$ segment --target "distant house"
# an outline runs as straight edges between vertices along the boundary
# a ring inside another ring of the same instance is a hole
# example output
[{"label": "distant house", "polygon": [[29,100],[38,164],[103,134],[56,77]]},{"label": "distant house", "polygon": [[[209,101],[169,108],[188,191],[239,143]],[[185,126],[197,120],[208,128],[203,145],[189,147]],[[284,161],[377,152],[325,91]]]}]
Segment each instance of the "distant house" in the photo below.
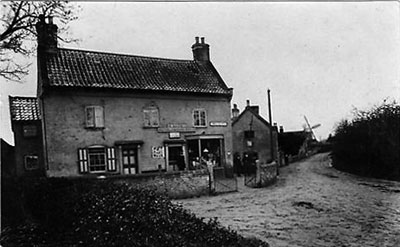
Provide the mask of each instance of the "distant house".
[{"label": "distant house", "polygon": [[290,155],[292,156],[305,154],[307,151],[308,145],[308,141],[310,138],[310,133],[303,130],[304,131],[286,131],[284,132],[283,128],[281,125],[279,132],[279,149],[286,155]]},{"label": "distant house", "polygon": [[232,166],[232,134],[230,114],[230,103],[232,96],[232,89],[227,86],[211,62],[209,56],[209,45],[197,37],[192,47],[194,60],[180,60],[119,54],[62,48],[57,47],[57,26],[53,24],[51,18],[47,23],[43,18],[37,23],[38,39],[38,99],[42,118],[44,161],[47,175],[52,177],[71,176],[133,174],[194,169],[201,159],[212,160],[216,166]]},{"label": "distant house", "polygon": [[34,97],[11,97],[10,95],[9,100],[12,130],[14,134],[15,147],[13,161],[15,157],[14,167],[10,168],[11,175],[22,176],[37,176],[44,175],[44,167],[42,137],[42,133],[41,116],[39,110],[37,99]]},{"label": "distant house", "polygon": [[[233,151],[236,159],[240,159],[244,162],[249,162],[252,160],[258,159],[261,164],[269,163],[277,158],[278,145],[277,140],[277,129],[259,115],[259,106],[254,106],[250,105],[250,101],[248,99],[246,109],[239,115],[239,110],[235,104],[232,113],[233,117],[232,124]],[[271,131],[272,133],[272,142],[271,139]]]}]

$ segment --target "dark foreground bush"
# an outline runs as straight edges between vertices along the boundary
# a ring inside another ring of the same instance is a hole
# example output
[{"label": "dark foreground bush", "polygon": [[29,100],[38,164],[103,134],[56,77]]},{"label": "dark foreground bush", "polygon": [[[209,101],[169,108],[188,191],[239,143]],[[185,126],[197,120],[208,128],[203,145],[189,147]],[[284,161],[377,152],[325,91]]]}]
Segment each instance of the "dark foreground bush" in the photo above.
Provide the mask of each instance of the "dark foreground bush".
[{"label": "dark foreground bush", "polygon": [[356,111],[354,119],[350,121],[345,120],[340,123],[335,131],[335,136],[333,139],[333,156],[334,166],[339,169],[366,176],[396,180],[400,180],[400,105],[395,103],[385,103],[368,111]]},{"label": "dark foreground bush", "polygon": [[157,246],[265,246],[269,245],[256,239],[246,239],[229,229],[223,228],[216,220],[204,221],[179,206],[172,204],[169,199],[150,190],[144,190],[106,181],[88,182],[51,179],[33,183],[33,186],[24,186],[25,209],[30,213],[23,224],[16,224],[4,227],[4,225],[0,242],[2,246]]}]

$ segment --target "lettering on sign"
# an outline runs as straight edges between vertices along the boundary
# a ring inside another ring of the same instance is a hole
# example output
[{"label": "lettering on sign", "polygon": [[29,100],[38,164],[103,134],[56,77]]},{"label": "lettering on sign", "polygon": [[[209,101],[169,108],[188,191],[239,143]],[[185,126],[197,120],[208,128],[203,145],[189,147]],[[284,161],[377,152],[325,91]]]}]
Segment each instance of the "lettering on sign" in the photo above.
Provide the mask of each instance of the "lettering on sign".
[{"label": "lettering on sign", "polygon": [[159,133],[176,132],[195,132],[196,130],[196,129],[192,127],[188,127],[187,124],[181,123],[169,123],[164,127],[160,127],[157,129]]},{"label": "lettering on sign", "polygon": [[211,127],[227,127],[228,125],[228,123],[223,121],[210,121],[210,123],[209,123]]},{"label": "lettering on sign", "polygon": [[172,139],[179,139],[180,137],[180,132],[170,132],[169,134],[169,138]]},{"label": "lettering on sign", "polygon": [[167,123],[167,128],[186,128],[187,126],[187,124],[183,123],[169,123],[168,125]]},{"label": "lettering on sign", "polygon": [[157,159],[163,159],[165,157],[164,154],[164,147],[162,146],[153,146],[152,149],[152,158]]}]

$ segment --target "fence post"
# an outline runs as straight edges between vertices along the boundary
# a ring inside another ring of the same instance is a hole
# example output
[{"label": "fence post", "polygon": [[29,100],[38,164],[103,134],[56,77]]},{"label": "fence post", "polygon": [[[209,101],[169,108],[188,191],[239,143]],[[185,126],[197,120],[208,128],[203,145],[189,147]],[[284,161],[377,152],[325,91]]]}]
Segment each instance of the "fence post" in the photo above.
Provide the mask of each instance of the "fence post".
[{"label": "fence post", "polygon": [[261,181],[262,183],[261,176],[261,166],[259,160],[256,160],[256,185],[257,187],[261,187],[262,186]]},{"label": "fence post", "polygon": [[209,184],[210,194],[214,193],[215,191],[215,183],[214,174],[213,165],[211,163],[207,162],[207,168],[209,172]]}]

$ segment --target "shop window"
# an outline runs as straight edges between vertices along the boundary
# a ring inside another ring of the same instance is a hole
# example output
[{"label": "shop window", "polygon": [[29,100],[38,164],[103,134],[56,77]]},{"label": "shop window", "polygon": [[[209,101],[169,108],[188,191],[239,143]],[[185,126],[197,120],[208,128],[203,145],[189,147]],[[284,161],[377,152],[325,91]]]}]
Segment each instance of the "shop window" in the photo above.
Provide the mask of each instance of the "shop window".
[{"label": "shop window", "polygon": [[102,106],[88,106],[85,108],[86,118],[86,127],[89,128],[104,128],[104,111]]},{"label": "shop window", "polygon": [[39,168],[39,160],[37,155],[26,155],[25,158],[25,169],[28,170],[34,170]]},{"label": "shop window", "polygon": [[206,122],[206,110],[202,109],[195,109],[193,112],[193,119],[194,127],[205,127],[207,126]]},{"label": "shop window", "polygon": [[153,105],[154,106],[150,106],[143,108],[143,113],[144,127],[159,127],[159,111],[157,107]]},{"label": "shop window", "polygon": [[207,139],[192,139],[187,142],[188,147],[189,161],[189,169],[196,169],[205,167],[207,161],[211,162],[215,166],[221,166],[223,161],[223,146],[222,148],[223,139],[217,138],[209,138]]},{"label": "shop window", "polygon": [[23,136],[26,137],[33,137],[37,136],[37,126],[35,125],[24,125],[23,128]]}]

